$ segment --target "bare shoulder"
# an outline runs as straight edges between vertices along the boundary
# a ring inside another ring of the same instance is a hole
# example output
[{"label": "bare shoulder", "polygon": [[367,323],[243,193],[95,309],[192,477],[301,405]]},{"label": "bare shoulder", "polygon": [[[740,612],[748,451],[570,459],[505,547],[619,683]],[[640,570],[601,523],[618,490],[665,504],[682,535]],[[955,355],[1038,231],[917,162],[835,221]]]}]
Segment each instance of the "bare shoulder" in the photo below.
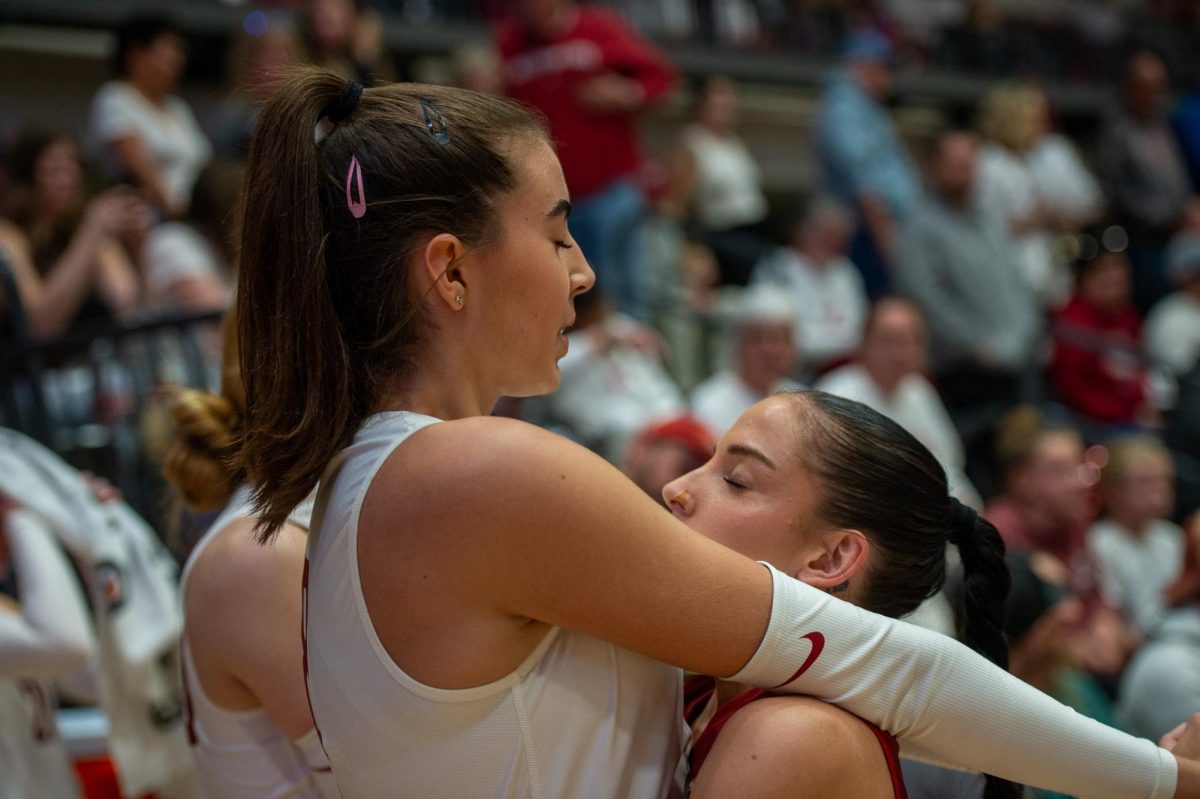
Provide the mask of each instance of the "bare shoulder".
[{"label": "bare shoulder", "polygon": [[291,523],[286,523],[271,543],[260,546],[254,539],[254,521],[246,516],[234,520],[213,538],[190,566],[184,601],[186,610],[190,609],[201,612],[188,613],[189,621],[208,617],[237,616],[244,619],[259,611],[280,606],[298,605],[305,552],[306,532]]},{"label": "bare shoulder", "polygon": [[826,702],[805,697],[774,697],[752,702],[730,717],[712,750],[697,781],[693,795],[697,799],[738,794],[765,798],[802,796],[808,799],[819,799],[850,796],[885,799],[893,798],[890,775],[876,736],[862,720]]}]

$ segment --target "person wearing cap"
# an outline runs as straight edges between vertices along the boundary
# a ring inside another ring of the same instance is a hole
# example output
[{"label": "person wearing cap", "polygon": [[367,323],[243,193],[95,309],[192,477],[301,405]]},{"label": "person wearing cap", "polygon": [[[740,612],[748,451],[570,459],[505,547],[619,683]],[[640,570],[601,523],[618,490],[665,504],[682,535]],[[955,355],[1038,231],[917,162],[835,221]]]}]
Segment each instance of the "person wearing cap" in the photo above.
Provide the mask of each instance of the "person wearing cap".
[{"label": "person wearing cap", "polygon": [[690,415],[682,415],[665,421],[653,422],[641,431],[626,451],[621,464],[621,471],[653,499],[666,507],[666,502],[663,497],[663,486],[704,465],[712,457],[717,439],[707,426]]},{"label": "person wearing cap", "polygon": [[1145,328],[1146,350],[1152,362],[1178,377],[1194,369],[1200,357],[1200,231],[1183,231],[1173,238],[1168,249],[1167,260],[1168,276],[1175,287],[1175,291],[1157,303],[1147,317]]},{"label": "person wearing cap", "polygon": [[692,410],[696,417],[718,435],[724,433],[751,406],[768,395],[779,391],[802,388],[800,384],[790,379],[799,359],[794,339],[795,313],[788,299],[766,286],[747,291],[734,322],[734,355],[732,368],[717,373],[696,387],[692,395]]},{"label": "person wearing cap", "polygon": [[856,227],[850,258],[862,271],[871,297],[885,293],[891,284],[890,273],[895,256],[900,223],[921,196],[918,174],[900,140],[899,134],[884,104],[891,87],[893,47],[887,38],[875,31],[861,31],[851,36],[844,47],[844,68],[833,77],[822,98],[816,122],[815,141],[817,159],[823,173],[826,191],[855,211]]}]

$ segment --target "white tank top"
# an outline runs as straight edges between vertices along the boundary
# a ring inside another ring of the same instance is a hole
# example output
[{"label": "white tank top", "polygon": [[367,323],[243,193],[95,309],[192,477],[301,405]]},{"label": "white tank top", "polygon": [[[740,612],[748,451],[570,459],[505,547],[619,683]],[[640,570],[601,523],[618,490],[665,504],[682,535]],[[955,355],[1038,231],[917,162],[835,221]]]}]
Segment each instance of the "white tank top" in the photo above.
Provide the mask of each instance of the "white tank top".
[{"label": "white tank top", "polygon": [[[182,642],[182,657],[188,739],[201,777],[209,796],[231,799],[338,799],[331,778],[320,776],[330,770],[314,729],[294,740],[289,740],[261,707],[240,711],[221,708],[208,698],[198,679],[188,643],[185,635]],[[234,495],[189,556],[181,581],[181,595],[185,592],[192,565],[215,537],[236,520],[254,516],[249,489],[243,486]],[[308,529],[313,501],[311,497],[289,514],[289,521]]]},{"label": "white tank top", "polygon": [[364,497],[382,463],[413,432],[439,420],[411,413],[391,412],[372,416],[325,473],[309,540],[309,567],[306,577],[306,662],[311,703],[318,730],[345,799],[527,798],[652,799],[681,795],[682,683],[680,671],[602,640],[554,627],[516,670],[489,684],[462,690],[436,689],[411,678],[391,660],[371,624],[360,585],[356,546],[359,515]]}]

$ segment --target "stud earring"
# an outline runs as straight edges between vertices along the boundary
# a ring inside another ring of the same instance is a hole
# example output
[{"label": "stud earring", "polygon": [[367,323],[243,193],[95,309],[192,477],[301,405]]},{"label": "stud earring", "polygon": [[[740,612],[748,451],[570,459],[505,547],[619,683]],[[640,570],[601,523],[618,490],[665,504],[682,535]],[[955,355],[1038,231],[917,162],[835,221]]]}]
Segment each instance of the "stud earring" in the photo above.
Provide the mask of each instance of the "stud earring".
[{"label": "stud earring", "polygon": [[464,298],[460,295],[456,295],[454,299],[458,306],[462,307],[464,303]]}]

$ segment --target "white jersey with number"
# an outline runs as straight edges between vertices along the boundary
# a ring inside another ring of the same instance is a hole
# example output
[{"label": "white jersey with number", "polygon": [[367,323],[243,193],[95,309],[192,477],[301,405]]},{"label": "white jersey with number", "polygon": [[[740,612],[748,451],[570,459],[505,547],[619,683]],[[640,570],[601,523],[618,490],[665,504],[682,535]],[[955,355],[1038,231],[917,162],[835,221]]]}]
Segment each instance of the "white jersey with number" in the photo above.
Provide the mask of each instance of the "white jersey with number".
[{"label": "white jersey with number", "polygon": [[357,548],[358,519],[364,497],[382,463],[412,433],[438,420],[406,412],[388,412],[371,417],[325,476],[310,535],[306,599],[306,660],[310,695],[315,721],[345,799],[443,798],[584,797],[591,799],[660,799],[680,792],[682,682],[680,671],[593,637],[558,628],[552,629],[516,670],[492,683],[462,690],[439,689],[417,682],[388,656],[370,621],[359,579]]},{"label": "white jersey with number", "polygon": [[[294,741],[289,739],[275,724],[263,708],[238,711],[221,708],[207,696],[197,677],[186,635],[181,643],[188,739],[201,777],[209,796],[222,799],[337,799],[336,787],[328,776],[329,766],[314,729]],[[253,517],[249,488],[240,488],[191,553],[181,581],[181,594],[185,591],[191,567],[211,541],[237,519]],[[310,498],[288,517],[292,523],[307,529],[313,505]]]}]

